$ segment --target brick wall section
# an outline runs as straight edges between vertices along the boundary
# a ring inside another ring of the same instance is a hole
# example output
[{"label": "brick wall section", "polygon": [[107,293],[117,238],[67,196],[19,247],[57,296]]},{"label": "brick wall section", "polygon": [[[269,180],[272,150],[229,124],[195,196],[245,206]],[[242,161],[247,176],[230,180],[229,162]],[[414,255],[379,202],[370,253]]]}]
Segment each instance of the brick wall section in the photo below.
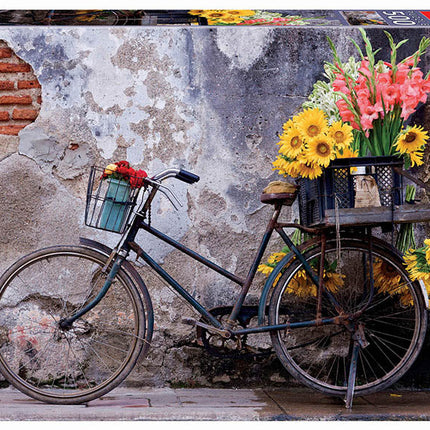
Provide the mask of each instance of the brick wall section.
[{"label": "brick wall section", "polygon": [[36,119],[39,113],[41,105],[41,86],[30,65],[18,57],[8,46],[6,42],[0,40],[0,135],[6,135],[17,136],[21,130]]}]

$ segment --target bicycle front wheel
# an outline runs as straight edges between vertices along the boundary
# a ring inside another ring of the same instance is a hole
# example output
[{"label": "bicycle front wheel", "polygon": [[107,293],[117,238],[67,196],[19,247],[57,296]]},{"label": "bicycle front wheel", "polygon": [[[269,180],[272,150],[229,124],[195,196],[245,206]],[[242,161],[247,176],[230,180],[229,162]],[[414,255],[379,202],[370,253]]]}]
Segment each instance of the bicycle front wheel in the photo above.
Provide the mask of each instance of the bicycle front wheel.
[{"label": "bicycle front wheel", "polygon": [[74,322],[70,329],[62,329],[59,323],[61,319],[71,316],[81,309],[95,297],[103,285],[106,277],[102,270],[107,261],[106,256],[94,250],[77,246],[58,246],[37,251],[16,262],[0,279],[0,369],[8,381],[21,391],[41,401],[60,404],[72,404],[90,401],[110,391],[129,374],[141,353],[146,352],[151,336],[151,329],[148,325],[148,314],[153,314],[149,297],[138,290],[130,276],[121,268],[106,295],[98,305]]},{"label": "bicycle front wheel", "polygon": [[[355,394],[362,395],[386,388],[398,380],[411,367],[423,344],[427,325],[427,316],[422,292],[418,283],[410,280],[403,266],[401,258],[388,247],[378,243],[374,245],[372,262],[374,290],[373,298],[371,294],[369,247],[366,242],[358,240],[342,240],[340,249],[332,242],[327,244],[324,265],[324,284],[336,300],[344,314],[352,317],[335,323],[288,329],[271,333],[274,348],[282,364],[296,379],[309,386],[330,395],[346,395],[354,338],[360,336],[362,343],[358,355]],[[276,324],[315,321],[317,309],[317,289],[306,273],[302,264],[297,259],[285,271],[274,289],[269,308],[269,324]],[[324,294],[321,306],[322,318],[336,317],[340,315],[328,297]],[[305,253],[306,260],[317,272],[322,250],[318,247]]]}]

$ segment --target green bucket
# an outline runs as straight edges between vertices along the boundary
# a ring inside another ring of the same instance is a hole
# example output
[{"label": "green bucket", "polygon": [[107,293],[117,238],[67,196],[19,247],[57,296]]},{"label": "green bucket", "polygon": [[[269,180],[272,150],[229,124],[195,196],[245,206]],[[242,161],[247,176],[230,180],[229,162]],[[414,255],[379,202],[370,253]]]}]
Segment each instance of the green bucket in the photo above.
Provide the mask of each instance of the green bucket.
[{"label": "green bucket", "polygon": [[130,186],[128,182],[115,179],[108,179],[108,187],[103,205],[100,222],[100,228],[111,231],[120,232],[123,224],[126,220],[127,215],[128,201],[130,193]]}]

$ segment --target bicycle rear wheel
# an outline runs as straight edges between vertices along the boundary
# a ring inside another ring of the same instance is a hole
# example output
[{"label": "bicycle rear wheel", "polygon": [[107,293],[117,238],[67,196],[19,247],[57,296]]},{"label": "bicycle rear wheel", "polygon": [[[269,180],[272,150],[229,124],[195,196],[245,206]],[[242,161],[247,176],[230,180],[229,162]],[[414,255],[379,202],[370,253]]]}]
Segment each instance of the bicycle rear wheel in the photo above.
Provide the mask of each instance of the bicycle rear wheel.
[{"label": "bicycle rear wheel", "polygon": [[58,246],[37,251],[16,262],[0,279],[0,369],[8,381],[21,391],[41,401],[60,404],[72,404],[90,401],[112,390],[129,374],[140,355],[147,351],[151,337],[152,306],[146,290],[139,291],[130,276],[121,268],[106,295],[99,304],[76,321],[70,329],[62,329],[59,324],[60,320],[72,315],[93,299],[103,285],[106,275],[101,272],[108,258],[99,252],[78,246]]},{"label": "bicycle rear wheel", "polygon": [[[324,283],[346,314],[351,315],[364,308],[363,314],[352,317],[349,324],[335,323],[270,332],[275,351],[285,368],[302,383],[331,395],[346,395],[349,371],[354,341],[353,337],[360,333],[364,342],[358,354],[355,394],[362,395],[386,388],[398,380],[411,367],[423,344],[427,325],[427,316],[422,292],[418,283],[410,280],[403,266],[401,258],[387,246],[375,243],[373,251],[373,278],[375,286],[374,296],[367,306],[370,295],[369,247],[366,242],[358,240],[342,240],[339,260],[335,242],[329,242],[326,249]],[[274,289],[269,308],[269,324],[281,324],[316,320],[317,289],[310,280],[301,263],[297,259],[285,271]],[[325,294],[322,301],[322,317],[327,318],[339,316],[332,303]],[[304,257],[316,270],[318,266],[322,250],[318,247],[307,252]]]}]

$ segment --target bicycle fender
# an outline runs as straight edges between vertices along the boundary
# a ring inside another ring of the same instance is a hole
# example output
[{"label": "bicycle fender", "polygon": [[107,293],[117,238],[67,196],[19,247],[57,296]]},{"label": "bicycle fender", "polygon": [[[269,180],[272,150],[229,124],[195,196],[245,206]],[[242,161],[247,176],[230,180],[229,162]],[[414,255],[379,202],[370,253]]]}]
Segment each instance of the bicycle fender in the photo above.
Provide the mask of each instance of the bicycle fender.
[{"label": "bicycle fender", "polygon": [[269,293],[277,277],[281,272],[283,268],[291,262],[295,255],[293,253],[289,253],[279,262],[269,276],[263,288],[262,293],[260,297],[258,312],[258,325],[264,325],[264,320],[266,305]]},{"label": "bicycle fender", "polygon": [[426,309],[429,310],[430,306],[429,300],[429,296],[426,289],[424,282],[421,280],[418,281],[421,288]]},{"label": "bicycle fender", "polygon": [[[148,320],[150,327],[149,327],[151,334],[153,327],[153,315],[152,302],[149,293],[145,284],[140,275],[131,263],[126,260],[123,263],[125,271],[132,277],[139,287],[141,291],[146,297],[148,300],[150,305],[150,309],[148,311]],[[94,249],[108,256],[110,255],[113,249],[99,242],[95,241],[91,239],[80,237],[79,240],[80,244],[86,247]]]}]

